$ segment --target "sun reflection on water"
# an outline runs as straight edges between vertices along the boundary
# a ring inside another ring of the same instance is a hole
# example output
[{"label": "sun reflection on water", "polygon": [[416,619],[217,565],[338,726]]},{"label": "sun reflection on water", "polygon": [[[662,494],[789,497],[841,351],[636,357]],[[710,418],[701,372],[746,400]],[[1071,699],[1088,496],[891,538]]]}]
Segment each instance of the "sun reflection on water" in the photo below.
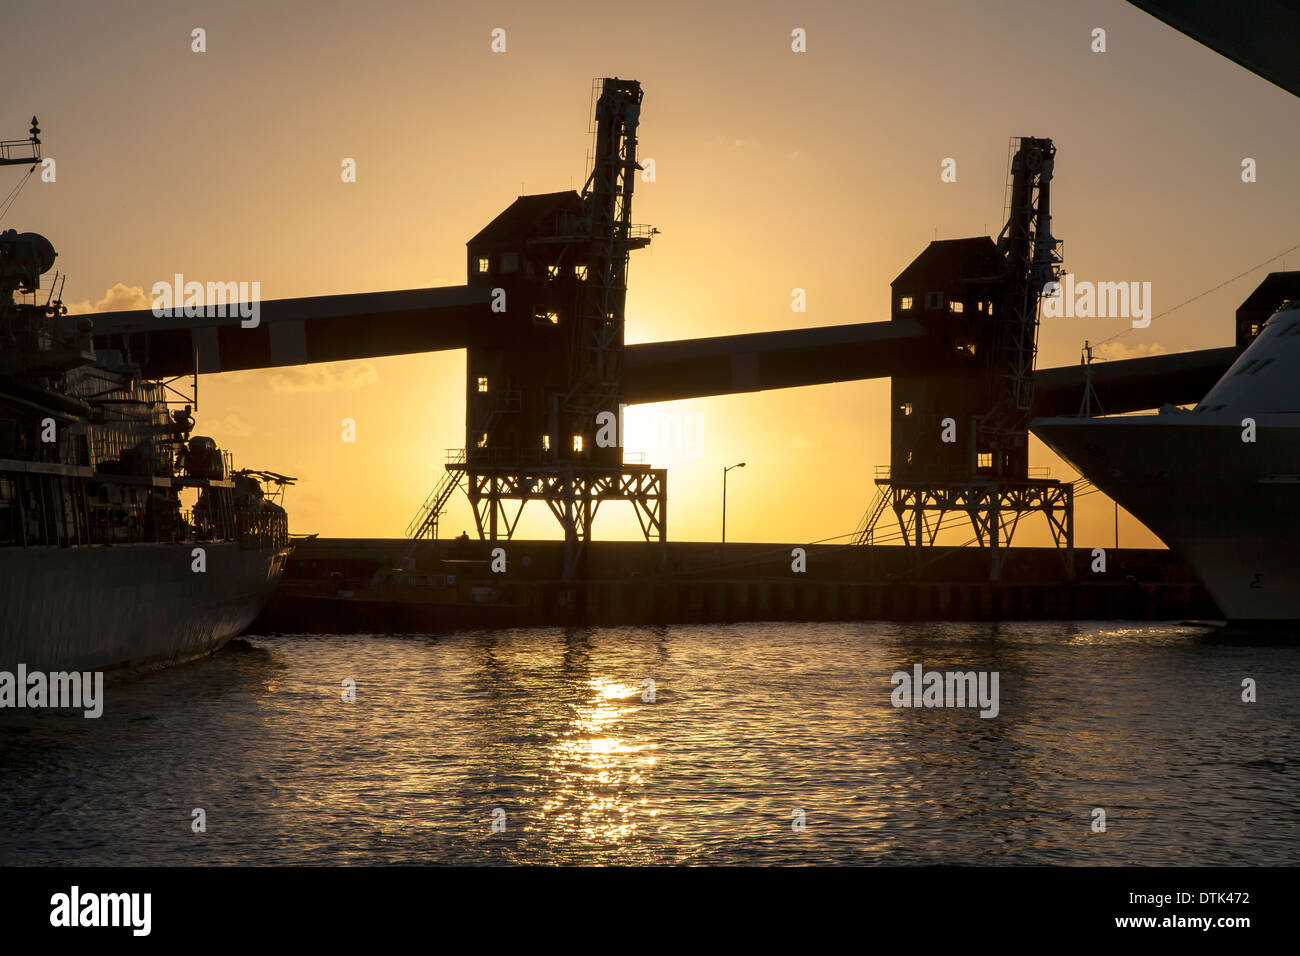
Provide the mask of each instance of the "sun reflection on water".
[{"label": "sun reflection on water", "polygon": [[601,679],[588,680],[578,699],[574,702],[568,724],[548,748],[544,788],[550,793],[541,805],[546,827],[556,830],[557,839],[578,839],[620,843],[636,835],[637,819],[648,802],[643,793],[646,783],[645,771],[654,764],[656,743],[627,738],[620,733],[624,720],[643,706],[640,687]]}]

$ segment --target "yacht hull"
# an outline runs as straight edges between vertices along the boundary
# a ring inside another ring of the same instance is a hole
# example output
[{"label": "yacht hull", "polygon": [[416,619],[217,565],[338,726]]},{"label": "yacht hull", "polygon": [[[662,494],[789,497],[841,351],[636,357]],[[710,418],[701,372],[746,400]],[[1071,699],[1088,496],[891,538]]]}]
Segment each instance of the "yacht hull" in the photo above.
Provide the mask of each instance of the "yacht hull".
[{"label": "yacht hull", "polygon": [[1242,622],[1300,621],[1300,456],[1300,416],[1284,414],[1257,415],[1252,442],[1239,415],[1180,413],[1162,415],[1090,419],[1073,418],[1039,419],[1030,424],[1032,432],[1146,526],[1193,568],[1227,620]]}]

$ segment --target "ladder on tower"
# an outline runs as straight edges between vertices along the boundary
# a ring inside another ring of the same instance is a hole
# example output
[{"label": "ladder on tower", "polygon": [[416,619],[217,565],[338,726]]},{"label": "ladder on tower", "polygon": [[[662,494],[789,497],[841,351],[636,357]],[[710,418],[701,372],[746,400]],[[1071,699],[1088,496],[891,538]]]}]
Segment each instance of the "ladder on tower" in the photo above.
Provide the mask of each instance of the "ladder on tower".
[{"label": "ladder on tower", "polygon": [[[411,559],[420,541],[427,535],[432,543],[437,541],[439,519],[449,500],[461,483],[462,472],[449,470],[426,499],[406,528],[405,536],[409,539],[410,543],[404,556],[403,565]],[[464,454],[463,450],[451,463],[464,463]]]}]

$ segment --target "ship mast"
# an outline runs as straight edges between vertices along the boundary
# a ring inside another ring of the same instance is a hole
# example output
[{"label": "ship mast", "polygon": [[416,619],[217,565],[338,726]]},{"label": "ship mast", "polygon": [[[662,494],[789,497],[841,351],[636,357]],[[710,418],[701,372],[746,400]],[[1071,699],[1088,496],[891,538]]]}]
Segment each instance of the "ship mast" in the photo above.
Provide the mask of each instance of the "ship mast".
[{"label": "ship mast", "polygon": [[0,165],[35,165],[41,162],[41,141],[39,137],[40,131],[37,118],[33,116],[28,138],[24,140],[16,140],[0,141]]}]

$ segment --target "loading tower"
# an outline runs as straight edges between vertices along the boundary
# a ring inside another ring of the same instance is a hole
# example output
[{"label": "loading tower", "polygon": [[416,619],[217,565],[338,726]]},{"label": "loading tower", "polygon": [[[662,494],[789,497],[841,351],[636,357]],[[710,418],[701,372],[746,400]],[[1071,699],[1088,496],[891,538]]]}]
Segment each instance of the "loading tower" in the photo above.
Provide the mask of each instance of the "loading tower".
[{"label": "loading tower", "polygon": [[418,535],[436,527],[437,512],[457,486],[464,488],[472,504],[480,539],[511,538],[525,503],[544,500],[565,531],[565,577],[578,572],[600,503],[613,500],[630,502],[647,540],[666,541],[667,471],[624,459],[622,442],[625,305],[630,251],[647,247],[654,230],[632,224],[632,202],[637,173],[637,132],[643,93],[638,82],[605,77],[595,87],[593,164],[583,190],[520,196],[467,243],[468,284],[490,290],[490,316],[467,331],[466,447],[451,454],[442,490],[436,489],[412,526]]},{"label": "loading tower", "polygon": [[924,549],[933,545],[946,517],[966,515],[980,546],[989,548],[991,580],[1000,578],[1003,553],[1024,514],[1042,512],[1070,574],[1073,566],[1073,486],[1029,472],[1027,426],[1031,417],[1040,302],[1045,287],[1061,274],[1060,242],[1051,235],[1050,192],[1055,150],[1050,139],[1026,137],[1012,140],[1006,223],[997,241],[984,237],[933,242],[891,285],[893,321],[919,321],[937,350],[937,367],[920,374],[896,373],[891,382],[891,464],[876,475],[877,494],[860,528],[858,543],[874,541],[877,523],[886,510],[894,511],[904,541],[922,558]]}]

